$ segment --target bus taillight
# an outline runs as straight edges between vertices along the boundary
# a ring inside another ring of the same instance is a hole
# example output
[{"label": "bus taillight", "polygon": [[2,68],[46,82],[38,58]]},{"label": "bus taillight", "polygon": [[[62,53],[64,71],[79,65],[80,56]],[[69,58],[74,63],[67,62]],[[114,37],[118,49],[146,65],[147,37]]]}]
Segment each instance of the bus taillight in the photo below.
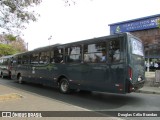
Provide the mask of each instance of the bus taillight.
[{"label": "bus taillight", "polygon": [[128,71],[130,80],[132,80],[132,76],[133,72],[132,74],[132,68],[130,66]]}]

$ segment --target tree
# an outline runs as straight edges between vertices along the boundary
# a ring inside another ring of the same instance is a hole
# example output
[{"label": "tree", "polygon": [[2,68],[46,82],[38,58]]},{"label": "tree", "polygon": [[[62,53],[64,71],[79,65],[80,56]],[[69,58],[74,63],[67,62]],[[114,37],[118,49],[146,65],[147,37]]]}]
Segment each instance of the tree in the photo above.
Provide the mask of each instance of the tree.
[{"label": "tree", "polygon": [[16,53],[16,50],[10,45],[4,44],[0,44],[0,56],[7,55],[11,55]]},{"label": "tree", "polygon": [[[25,29],[26,28],[25,23],[29,23],[31,21],[37,21],[39,14],[37,14],[34,10],[32,11],[29,9],[34,6],[39,4],[43,1],[41,0],[0,0],[0,28],[3,28],[3,31],[8,32],[12,34],[20,34],[21,29]],[[77,0],[61,0],[64,1],[65,6],[69,6],[74,5],[76,4]]]},{"label": "tree", "polygon": [[18,52],[23,52],[27,51],[26,44],[22,38],[18,37],[17,36],[16,40],[11,42],[10,45]]},{"label": "tree", "polygon": [[160,29],[160,19],[156,22],[158,22],[158,26]]},{"label": "tree", "polygon": [[8,34],[4,36],[5,38],[6,39],[10,41],[15,41],[16,39],[16,37],[15,36],[11,34]]},{"label": "tree", "polygon": [[18,28],[19,29],[21,29],[25,28],[24,23],[29,23],[31,21],[36,21],[38,16],[38,14],[33,11],[29,10],[32,6],[37,5],[42,2],[40,1],[42,0],[0,0],[0,28],[3,28],[3,30],[11,33],[11,34],[15,33],[18,34],[19,32]]},{"label": "tree", "polygon": [[23,52],[27,51],[26,47],[26,43],[24,41],[21,37],[17,36],[16,37],[11,34],[2,34],[4,35],[0,35],[0,44],[1,42],[0,47],[0,56],[10,55],[13,54],[21,52]]}]

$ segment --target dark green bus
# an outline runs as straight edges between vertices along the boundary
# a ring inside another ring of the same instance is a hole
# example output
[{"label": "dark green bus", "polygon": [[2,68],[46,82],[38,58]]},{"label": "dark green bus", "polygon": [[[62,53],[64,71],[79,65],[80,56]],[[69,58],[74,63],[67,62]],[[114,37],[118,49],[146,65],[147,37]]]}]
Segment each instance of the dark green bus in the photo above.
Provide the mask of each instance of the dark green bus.
[{"label": "dark green bus", "polygon": [[67,93],[72,90],[95,91],[115,93],[129,93],[143,87],[145,79],[144,53],[142,41],[138,38],[128,33],[122,33],[124,34],[119,34],[101,37],[71,43],[65,44],[58,44],[40,48],[30,51],[23,53],[18,54],[14,56],[14,60],[12,72],[12,78],[16,80],[20,83],[25,82],[29,82],[41,84],[51,86],[58,87],[62,93]]}]

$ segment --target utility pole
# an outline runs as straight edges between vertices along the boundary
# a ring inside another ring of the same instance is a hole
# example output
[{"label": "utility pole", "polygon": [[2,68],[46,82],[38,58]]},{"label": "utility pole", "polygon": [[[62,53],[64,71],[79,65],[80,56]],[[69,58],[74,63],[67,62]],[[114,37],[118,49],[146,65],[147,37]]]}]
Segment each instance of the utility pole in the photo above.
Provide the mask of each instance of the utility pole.
[{"label": "utility pole", "polygon": [[48,38],[49,42],[49,46],[50,44],[50,40],[52,39],[52,35]]},{"label": "utility pole", "polygon": [[28,50],[28,42],[26,43],[27,45],[27,52]]}]

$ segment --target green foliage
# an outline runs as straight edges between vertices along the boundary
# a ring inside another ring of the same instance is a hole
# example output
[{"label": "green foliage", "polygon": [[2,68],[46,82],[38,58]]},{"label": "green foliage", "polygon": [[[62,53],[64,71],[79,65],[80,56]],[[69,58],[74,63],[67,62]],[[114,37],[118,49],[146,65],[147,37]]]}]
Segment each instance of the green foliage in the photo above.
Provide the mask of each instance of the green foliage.
[{"label": "green foliage", "polygon": [[160,19],[156,22],[158,22],[158,26],[160,29]]},{"label": "green foliage", "polygon": [[[21,37],[12,35],[13,34],[2,34],[1,36],[0,34],[0,39],[1,43],[5,43],[4,44],[0,44],[1,46],[0,45],[1,49],[0,47],[0,52],[3,51],[2,53],[4,53],[6,49],[9,50],[11,50],[8,48],[12,48],[13,49],[13,53],[16,52],[23,52],[27,51],[26,47],[26,43],[25,42]],[[7,44],[8,45],[5,44],[6,42]]]},{"label": "green foliage", "polygon": [[20,32],[20,30],[25,28],[24,23],[29,23],[31,21],[36,21],[39,15],[40,14],[35,13],[35,11],[31,11],[30,8],[35,5],[38,5],[43,0],[0,0],[0,28],[4,28],[3,29],[8,31],[6,32],[12,33],[16,33]]},{"label": "green foliage", "polygon": [[10,34],[8,35],[6,35],[5,38],[6,39],[10,41],[15,41],[16,39],[16,37],[14,35]]},{"label": "green foliage", "polygon": [[11,55],[16,53],[17,52],[12,46],[5,44],[0,44],[0,56],[7,55]]}]

